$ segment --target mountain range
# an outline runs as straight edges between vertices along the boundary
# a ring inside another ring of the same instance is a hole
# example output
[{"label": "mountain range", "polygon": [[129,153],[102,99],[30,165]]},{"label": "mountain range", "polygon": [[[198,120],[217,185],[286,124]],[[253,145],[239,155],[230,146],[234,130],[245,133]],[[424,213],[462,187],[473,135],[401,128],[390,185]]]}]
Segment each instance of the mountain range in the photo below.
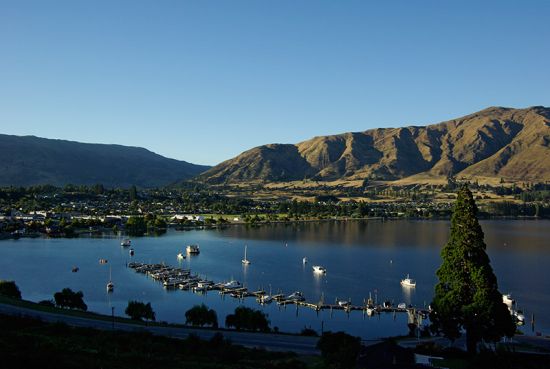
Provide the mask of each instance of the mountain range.
[{"label": "mountain range", "polygon": [[127,187],[134,185],[141,187],[156,187],[165,186],[180,180],[193,177],[209,168],[208,166],[197,165],[164,157],[143,148],[117,145],[95,144],[82,143],[70,141],[48,139],[31,136],[0,135],[0,186],[25,186],[47,184],[62,186],[66,184],[83,184],[88,185],[100,183],[108,187]]},{"label": "mountain range", "polygon": [[306,178],[318,180],[365,179],[391,180],[408,179],[413,182],[426,178],[445,178],[449,176],[496,178],[503,178],[511,180],[545,181],[550,180],[550,108],[536,106],[524,109],[493,107],[459,118],[431,125],[373,129],[365,131],[318,137],[295,144],[269,144],[253,148],[202,173],[198,179],[208,183],[236,183],[250,181],[276,182],[298,180]]}]

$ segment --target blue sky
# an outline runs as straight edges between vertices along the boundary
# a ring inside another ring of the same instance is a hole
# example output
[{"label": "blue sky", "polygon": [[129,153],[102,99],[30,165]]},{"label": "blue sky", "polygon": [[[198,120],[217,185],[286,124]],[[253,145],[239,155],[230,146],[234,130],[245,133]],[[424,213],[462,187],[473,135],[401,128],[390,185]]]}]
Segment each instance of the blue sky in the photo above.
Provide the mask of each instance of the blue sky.
[{"label": "blue sky", "polygon": [[430,124],[464,115],[493,105],[519,107],[550,104],[550,0],[492,1],[411,0],[395,1],[228,1],[104,1],[54,0],[48,1],[0,0],[0,133],[75,140],[83,142],[112,143],[145,147],[162,155],[199,164],[216,164],[252,147],[268,143],[295,143],[315,136],[382,127]]}]

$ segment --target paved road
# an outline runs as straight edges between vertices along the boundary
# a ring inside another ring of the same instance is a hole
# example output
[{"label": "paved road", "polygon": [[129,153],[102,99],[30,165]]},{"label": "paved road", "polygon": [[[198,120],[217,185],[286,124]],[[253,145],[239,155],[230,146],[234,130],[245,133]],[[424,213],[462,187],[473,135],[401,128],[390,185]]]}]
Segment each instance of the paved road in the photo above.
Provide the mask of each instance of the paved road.
[{"label": "paved road", "polygon": [[[125,323],[119,323],[115,322],[115,329],[126,331],[146,331],[159,335],[182,339],[187,337],[191,334],[195,334],[203,339],[208,340],[218,332],[222,333],[226,339],[230,339],[233,343],[252,348],[263,348],[272,351],[291,351],[299,354],[314,355],[320,352],[315,348],[318,338],[314,337],[294,336],[274,334],[240,332],[234,331],[225,331],[205,330],[182,327],[143,326]],[[107,330],[112,330],[112,322],[85,318],[39,311],[0,303],[0,313],[10,315],[27,316],[37,318],[47,322],[62,322],[71,326],[80,327],[86,327]]]}]

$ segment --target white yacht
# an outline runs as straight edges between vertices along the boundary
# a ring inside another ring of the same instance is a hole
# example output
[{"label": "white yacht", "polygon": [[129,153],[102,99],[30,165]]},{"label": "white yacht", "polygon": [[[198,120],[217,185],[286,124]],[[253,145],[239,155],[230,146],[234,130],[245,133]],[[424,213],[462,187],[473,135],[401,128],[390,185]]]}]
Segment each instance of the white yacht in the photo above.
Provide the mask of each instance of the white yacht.
[{"label": "white yacht", "polygon": [[326,272],[326,268],[323,267],[318,265],[316,265],[312,267],[314,273],[325,274]]},{"label": "white yacht", "polygon": [[303,261],[302,259],[303,263],[303,264],[307,264],[308,262],[308,261],[307,257],[303,257]]},{"label": "white yacht", "polygon": [[407,276],[407,277],[400,282],[402,286],[407,287],[416,287],[416,282],[415,280],[410,278],[408,273]]},{"label": "white yacht", "polygon": [[292,295],[287,296],[288,301],[289,300],[300,301],[304,301],[305,299],[305,298],[301,292],[297,291],[296,291],[291,294]]},{"label": "white yacht", "polygon": [[120,245],[124,247],[128,247],[131,246],[131,240],[129,239],[124,239],[121,243]]},{"label": "white yacht", "polygon": [[512,297],[511,294],[503,294],[502,297],[503,302],[510,310],[512,309],[515,302]]},{"label": "white yacht", "polygon": [[186,248],[186,252],[189,254],[199,254],[200,252],[199,246],[195,244],[191,245],[188,245]]},{"label": "white yacht", "polygon": [[186,256],[182,253],[184,252],[181,252],[177,254],[177,258],[178,260],[182,260],[186,258]]},{"label": "white yacht", "polygon": [[244,265],[248,265],[250,264],[250,260],[247,259],[247,246],[245,245],[244,255],[244,259],[242,259],[242,264]]}]

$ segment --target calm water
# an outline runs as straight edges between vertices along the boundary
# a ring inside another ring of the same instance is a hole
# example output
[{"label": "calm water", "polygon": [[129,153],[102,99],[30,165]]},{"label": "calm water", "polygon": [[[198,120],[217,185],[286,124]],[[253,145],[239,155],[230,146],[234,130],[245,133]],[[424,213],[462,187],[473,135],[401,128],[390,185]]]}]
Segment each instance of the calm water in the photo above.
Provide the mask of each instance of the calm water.
[{"label": "calm water", "polygon": [[[264,310],[269,316],[272,327],[276,326],[285,331],[300,331],[304,326],[319,330],[344,330],[367,339],[406,333],[406,314],[384,314],[370,318],[357,311],[348,315],[342,311],[317,313],[307,308],[283,307],[273,304],[262,307],[251,297],[242,302],[228,296],[223,298],[215,291],[200,296],[186,291],[166,291],[158,283],[125,267],[127,261],[158,262],[182,266],[216,281],[225,281],[235,277],[251,289],[262,287],[275,293],[281,290],[287,295],[296,290],[303,291],[308,301],[317,302],[323,294],[326,303],[345,298],[359,305],[370,293],[380,301],[391,300],[395,303],[406,302],[421,307],[429,304],[432,297],[436,270],[441,262],[439,253],[448,236],[449,223],[445,221],[398,221],[388,222],[371,221],[367,222],[336,222],[267,226],[258,228],[232,227],[222,230],[171,231],[162,237],[133,239],[134,257],[130,258],[127,248],[120,247],[120,238],[43,239],[19,239],[0,242],[0,279],[15,279],[25,299],[36,301],[52,298],[53,294],[65,287],[83,291],[89,310],[110,314],[113,305],[117,315],[122,315],[129,299],[150,302],[157,314],[157,320],[184,323],[184,312],[194,305],[203,302],[217,311],[220,322],[240,304]],[[550,305],[550,280],[547,267],[550,263],[550,221],[488,221],[482,223],[489,254],[502,293],[512,293],[529,320],[535,313],[537,331],[550,332],[550,317],[547,313]],[[201,254],[178,263],[176,256],[189,243],[200,244]],[[398,282],[408,273],[418,281],[416,289],[403,289]],[[326,276],[314,276],[310,266],[319,264],[327,268]],[[105,286],[109,278],[110,267],[115,285],[115,292],[107,295]],[[248,258],[253,262],[248,267],[241,264],[245,245],[248,245]],[[107,258],[110,262],[104,266],[98,263],[99,258]],[[71,273],[72,265],[81,268],[78,273]],[[303,256],[310,261],[305,267],[302,263]],[[532,331],[529,324],[523,331]]]}]

